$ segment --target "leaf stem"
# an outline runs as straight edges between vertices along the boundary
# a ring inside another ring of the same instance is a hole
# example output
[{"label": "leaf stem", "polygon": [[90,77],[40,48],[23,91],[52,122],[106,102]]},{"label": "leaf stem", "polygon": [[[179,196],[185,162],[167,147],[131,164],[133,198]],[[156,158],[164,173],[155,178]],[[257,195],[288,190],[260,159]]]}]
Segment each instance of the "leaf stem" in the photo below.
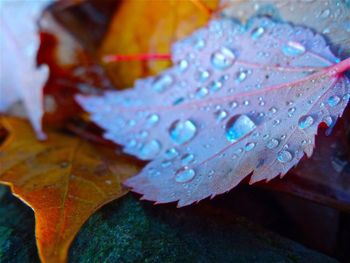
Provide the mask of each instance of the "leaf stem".
[{"label": "leaf stem", "polygon": [[335,72],[335,74],[341,74],[350,69],[350,57],[346,59],[332,66],[331,65],[331,70],[334,70]]},{"label": "leaf stem", "polygon": [[106,63],[116,62],[121,61],[136,61],[155,60],[169,60],[171,59],[171,55],[169,54],[132,54],[130,55],[107,55],[103,57],[103,61]]}]

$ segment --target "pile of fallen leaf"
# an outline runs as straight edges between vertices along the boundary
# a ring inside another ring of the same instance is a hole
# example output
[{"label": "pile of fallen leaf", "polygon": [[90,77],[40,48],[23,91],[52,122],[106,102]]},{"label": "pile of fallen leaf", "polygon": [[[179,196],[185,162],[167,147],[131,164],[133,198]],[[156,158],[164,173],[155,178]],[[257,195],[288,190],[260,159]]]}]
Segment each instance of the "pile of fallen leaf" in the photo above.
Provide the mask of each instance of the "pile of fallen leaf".
[{"label": "pile of fallen leaf", "polygon": [[[143,166],[143,163],[122,153],[111,143],[101,137],[101,131],[90,123],[74,99],[75,93],[98,94],[103,90],[130,87],[135,79],[157,73],[170,65],[170,61],[133,61],[111,64],[103,64],[102,57],[106,54],[169,53],[171,43],[187,35],[195,29],[205,24],[209,18],[208,14],[198,11],[198,7],[191,2],[161,1],[126,1],[121,3],[112,1],[98,1],[82,2],[68,1],[55,3],[43,12],[39,20],[40,36],[40,46],[37,57],[38,65],[48,64],[50,72],[44,88],[44,108],[43,125],[47,140],[39,141],[29,122],[17,117],[1,116],[1,128],[0,183],[10,186],[13,193],[34,210],[36,221],[36,237],[39,254],[42,262],[65,262],[69,246],[82,225],[95,211],[103,205],[124,195],[128,190],[121,185],[124,180],[138,173]],[[17,104],[10,109],[12,113],[23,115],[22,105]],[[149,17],[149,25],[140,26],[139,17]],[[216,1],[208,1],[208,8],[216,8]],[[159,10],[162,16],[155,15],[154,10]],[[22,73],[33,76],[28,70]],[[90,26],[93,30],[85,30]]]},{"label": "pile of fallen leaf", "polygon": [[[49,69],[46,83],[43,89],[43,109],[35,109],[32,105],[41,106],[40,102],[29,102],[28,97],[32,93],[28,89],[21,97],[35,129],[35,132],[28,121],[17,117],[1,116],[1,126],[0,183],[10,186],[13,193],[34,210],[36,222],[36,237],[39,254],[42,262],[65,262],[69,246],[82,225],[99,207],[124,195],[128,190],[122,185],[125,180],[138,174],[146,163],[122,153],[122,149],[103,137],[103,131],[90,121],[89,117],[75,101],[75,94],[92,95],[101,95],[105,91],[131,87],[136,79],[154,75],[171,66],[171,60],[142,60],[107,63],[103,58],[107,55],[119,54],[123,55],[144,54],[169,54],[171,45],[201,27],[205,26],[221,7],[229,6],[226,0],[220,4],[216,1],[137,1],[62,1],[52,4],[42,12],[38,22],[40,45],[37,55],[37,63]],[[24,113],[21,105],[16,105],[11,108],[11,113]],[[34,79],[36,75],[24,67],[22,74]],[[338,32],[334,37],[336,44],[348,43],[350,37],[341,42]],[[337,185],[331,189],[338,193],[348,192]],[[43,134],[41,130],[41,125],[36,122],[43,112]],[[237,8],[252,10],[242,4],[237,4]],[[343,208],[348,209],[346,200],[341,200]],[[37,88],[38,83],[34,81],[33,87],[29,86],[24,88]],[[48,138],[39,142],[37,135]],[[24,59],[19,56],[18,65]],[[249,11],[242,19],[247,19]],[[300,174],[311,174],[304,171]],[[21,83],[29,83],[27,79]],[[289,20],[294,21],[292,16]]]}]

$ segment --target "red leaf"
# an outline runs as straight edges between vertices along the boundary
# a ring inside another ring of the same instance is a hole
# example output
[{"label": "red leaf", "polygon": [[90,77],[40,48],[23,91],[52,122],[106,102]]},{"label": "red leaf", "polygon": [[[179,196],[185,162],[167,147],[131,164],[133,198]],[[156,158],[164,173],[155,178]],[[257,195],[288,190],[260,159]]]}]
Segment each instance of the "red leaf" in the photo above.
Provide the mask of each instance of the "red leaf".
[{"label": "red leaf", "polygon": [[179,206],[187,205],[207,197],[227,192],[252,173],[251,182],[269,180],[279,175],[283,175],[300,161],[305,153],[311,157],[318,125],[323,121],[331,128],[346,107],[349,97],[349,81],[343,74],[350,66],[350,58],[341,62],[332,54],[323,37],[306,28],[296,27],[283,23],[276,23],[268,19],[256,19],[245,27],[224,19],[210,22],[208,27],[195,32],[192,36],[176,44],[173,49],[173,60],[176,65],[159,76],[137,81],[134,89],[120,92],[108,92],[102,97],[77,97],[82,106],[92,114],[92,119],[106,130],[105,137],[124,146],[124,151],[145,160],[152,160],[140,174],[128,180],[126,184],[136,192],[143,194],[143,198],[161,203],[177,201]]}]

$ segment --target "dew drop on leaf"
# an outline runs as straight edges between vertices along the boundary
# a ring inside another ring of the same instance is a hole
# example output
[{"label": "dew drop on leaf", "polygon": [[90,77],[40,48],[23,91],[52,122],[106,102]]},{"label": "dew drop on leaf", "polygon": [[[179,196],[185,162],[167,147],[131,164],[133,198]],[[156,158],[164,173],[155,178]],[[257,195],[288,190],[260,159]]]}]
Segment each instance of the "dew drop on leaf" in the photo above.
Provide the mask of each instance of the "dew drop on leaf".
[{"label": "dew drop on leaf", "polygon": [[195,136],[197,129],[196,125],[190,120],[183,121],[177,120],[171,124],[171,125],[169,129],[169,134],[171,138],[175,143],[179,144],[183,144],[189,141]]},{"label": "dew drop on leaf", "polygon": [[204,83],[210,76],[210,72],[207,70],[199,69],[196,76],[196,80],[199,82]]},{"label": "dew drop on leaf", "polygon": [[150,115],[149,115],[147,119],[147,123],[149,127],[154,126],[159,120],[159,116],[156,114],[152,114]]},{"label": "dew drop on leaf", "polygon": [[277,156],[277,160],[282,163],[286,163],[291,161],[293,158],[293,156],[291,152],[287,150],[283,150],[279,152]]},{"label": "dew drop on leaf", "polygon": [[272,149],[276,148],[279,144],[279,140],[274,138],[273,138],[269,140],[266,145],[267,148]]},{"label": "dew drop on leaf", "polygon": [[247,143],[245,146],[245,151],[248,151],[246,152],[250,151],[255,148],[256,143],[250,142],[251,143]]},{"label": "dew drop on leaf", "polygon": [[142,159],[150,159],[154,158],[160,151],[161,149],[161,144],[156,140],[151,140],[142,146],[140,150],[140,154]]},{"label": "dew drop on leaf", "polygon": [[179,61],[178,63],[178,67],[182,73],[183,72],[188,68],[188,61],[184,59],[183,59]]},{"label": "dew drop on leaf", "polygon": [[251,36],[253,40],[257,40],[258,39],[264,34],[265,30],[263,27],[258,27],[256,28],[252,31]]},{"label": "dew drop on leaf", "polygon": [[220,70],[224,70],[227,69],[233,65],[235,61],[236,57],[234,53],[231,49],[224,47],[222,47],[222,48],[212,54],[211,59],[212,66],[216,69]]},{"label": "dew drop on leaf", "polygon": [[291,41],[290,40],[287,44],[282,47],[282,52],[287,56],[299,56],[305,53],[305,47],[301,44],[297,42]]},{"label": "dew drop on leaf", "polygon": [[165,153],[165,157],[167,160],[171,160],[177,157],[178,156],[178,152],[175,148],[172,148],[168,149]]},{"label": "dew drop on leaf", "polygon": [[223,84],[221,81],[216,81],[212,82],[209,86],[210,90],[213,92],[215,92],[222,88]]},{"label": "dew drop on leaf", "polygon": [[313,117],[308,115],[303,115],[305,116],[300,117],[298,123],[298,125],[300,129],[304,129],[308,128],[314,123],[314,119]]},{"label": "dew drop on leaf", "polygon": [[235,115],[229,119],[226,125],[226,138],[231,142],[235,142],[252,131],[256,128],[256,124],[246,115]]},{"label": "dew drop on leaf", "polygon": [[329,106],[334,107],[339,104],[340,100],[341,100],[340,97],[339,97],[335,95],[330,97],[329,97],[327,101],[329,105]]},{"label": "dew drop on leaf", "polygon": [[182,155],[181,161],[183,165],[187,165],[193,162],[194,160],[194,155],[190,153],[185,154],[183,157]]},{"label": "dew drop on leaf", "polygon": [[155,78],[152,85],[154,90],[158,92],[162,92],[169,88],[173,82],[173,78],[169,75],[162,75],[160,76]]},{"label": "dew drop on leaf", "polygon": [[192,169],[187,168],[189,167],[184,167],[182,168],[181,168],[176,172],[175,179],[176,182],[181,183],[189,182],[191,180],[195,177],[195,171]]},{"label": "dew drop on leaf", "polygon": [[202,98],[204,97],[209,93],[207,88],[203,87],[201,87],[197,89],[196,92],[196,97],[198,98]]}]

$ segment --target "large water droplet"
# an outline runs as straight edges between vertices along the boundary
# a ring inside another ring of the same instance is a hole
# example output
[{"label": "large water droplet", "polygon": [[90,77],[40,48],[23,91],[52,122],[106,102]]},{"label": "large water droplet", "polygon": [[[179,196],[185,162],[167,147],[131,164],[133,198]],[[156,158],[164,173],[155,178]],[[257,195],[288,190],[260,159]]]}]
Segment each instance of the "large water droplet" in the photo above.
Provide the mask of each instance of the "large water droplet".
[{"label": "large water droplet", "polygon": [[280,151],[277,155],[277,160],[282,163],[286,163],[291,161],[293,158],[293,156],[291,152],[287,150],[284,150]]},{"label": "large water droplet", "polygon": [[320,14],[320,17],[323,18],[327,18],[330,14],[331,13],[330,9],[326,8],[328,9],[323,10]]},{"label": "large water droplet", "polygon": [[305,47],[301,44],[297,42],[291,41],[290,40],[287,44],[282,47],[282,52],[287,56],[297,56],[302,55],[305,51]]},{"label": "large water droplet", "polygon": [[171,125],[169,129],[169,134],[171,138],[175,143],[179,144],[183,144],[189,141],[195,136],[197,129],[196,125],[190,120],[183,121],[177,120],[171,124]]},{"label": "large water droplet", "polygon": [[298,123],[298,125],[300,129],[305,129],[310,127],[314,122],[314,121],[313,117],[308,115],[303,115],[305,116],[300,117]]},{"label": "large water droplet", "polygon": [[273,138],[267,142],[266,147],[270,149],[272,149],[276,148],[279,144],[279,140],[274,138]]},{"label": "large water droplet", "polygon": [[258,39],[263,35],[265,31],[263,27],[259,27],[255,28],[251,33],[251,36],[253,40],[257,40]]},{"label": "large water droplet", "polygon": [[158,92],[162,92],[169,88],[173,82],[173,78],[169,75],[163,75],[155,78],[152,85],[154,90]]},{"label": "large water droplet", "polygon": [[214,68],[220,70],[224,70],[230,67],[234,64],[236,57],[233,51],[228,48],[224,47],[222,47],[217,51],[212,54],[211,58],[211,62]]},{"label": "large water droplet", "polygon": [[339,97],[335,95],[330,97],[329,97],[327,101],[329,105],[329,106],[334,107],[339,104],[340,100],[341,100],[340,97]]},{"label": "large water droplet", "polygon": [[235,115],[229,119],[226,125],[226,138],[231,142],[235,142],[241,138],[255,129],[256,127],[255,123],[246,115]]},{"label": "large water droplet", "polygon": [[155,157],[159,152],[161,149],[161,145],[159,141],[155,140],[151,140],[142,146],[140,150],[140,157],[143,159],[151,159]]},{"label": "large water droplet", "polygon": [[192,169],[187,168],[189,167],[183,167],[178,170],[175,175],[175,181],[179,183],[183,183],[191,181],[195,176],[195,171]]}]

